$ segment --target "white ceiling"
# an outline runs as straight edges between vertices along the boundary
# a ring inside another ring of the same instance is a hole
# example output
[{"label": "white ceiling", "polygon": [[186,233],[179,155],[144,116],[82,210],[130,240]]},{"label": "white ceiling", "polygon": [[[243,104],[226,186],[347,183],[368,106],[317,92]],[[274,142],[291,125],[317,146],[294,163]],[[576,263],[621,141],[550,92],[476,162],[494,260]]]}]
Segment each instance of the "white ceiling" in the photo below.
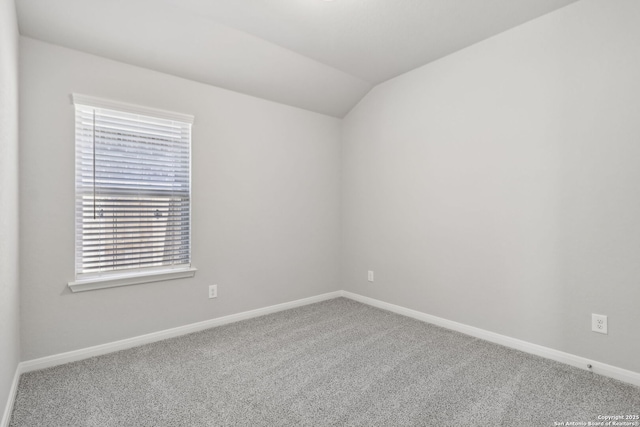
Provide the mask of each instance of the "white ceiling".
[{"label": "white ceiling", "polygon": [[343,117],[374,85],[566,5],[577,0],[205,0],[16,0],[21,34],[67,47],[333,116]]}]

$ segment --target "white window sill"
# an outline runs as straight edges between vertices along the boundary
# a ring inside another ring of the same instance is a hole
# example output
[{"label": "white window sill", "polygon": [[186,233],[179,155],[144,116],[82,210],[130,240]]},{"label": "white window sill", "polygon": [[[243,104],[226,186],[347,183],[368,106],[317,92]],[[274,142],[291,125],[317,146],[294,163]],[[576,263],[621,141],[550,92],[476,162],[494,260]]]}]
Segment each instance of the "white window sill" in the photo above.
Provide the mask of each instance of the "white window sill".
[{"label": "white window sill", "polygon": [[186,268],[184,269],[179,269],[140,273],[136,274],[116,275],[79,280],[67,283],[72,292],[78,292],[138,284],[177,279],[194,277],[197,268]]}]

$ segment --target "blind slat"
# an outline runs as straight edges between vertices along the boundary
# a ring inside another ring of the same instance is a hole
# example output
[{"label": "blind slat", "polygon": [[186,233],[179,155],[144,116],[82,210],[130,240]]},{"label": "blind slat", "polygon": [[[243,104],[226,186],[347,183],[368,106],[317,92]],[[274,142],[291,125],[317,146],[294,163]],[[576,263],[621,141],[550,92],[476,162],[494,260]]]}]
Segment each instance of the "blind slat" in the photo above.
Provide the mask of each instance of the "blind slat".
[{"label": "blind slat", "polygon": [[[131,246],[127,249],[133,250],[152,249],[150,250],[161,249],[167,251],[171,251],[178,248],[185,249],[186,245],[180,241],[173,240],[171,243],[159,242],[160,244],[153,244],[147,242],[143,245],[135,246]],[[102,256],[101,254],[105,252],[123,252],[122,243],[114,242],[115,243],[104,244],[104,247],[85,247],[84,254],[89,257],[96,256]],[[151,242],[154,243],[159,243],[157,242]]]},{"label": "blind slat", "polygon": [[[93,264],[93,265],[106,263],[110,263],[114,259],[121,258],[129,262],[135,259],[144,259],[155,258],[159,256],[166,258],[166,257],[177,258],[183,256],[178,249],[181,247],[176,247],[176,249],[165,250],[164,248],[161,248],[154,250],[150,248],[146,250],[132,250],[128,252],[124,250],[120,249],[105,250],[103,254],[88,254],[83,257],[83,262],[86,264]],[[111,252],[111,254],[107,254],[106,252]],[[182,247],[182,251],[184,251],[184,247]]]},{"label": "blind slat", "polygon": [[[120,272],[125,269],[131,269],[143,267],[158,266],[166,266],[187,265],[190,263],[187,261],[178,259],[169,261],[164,261],[157,259],[147,259],[145,260],[137,260],[136,262],[122,263],[118,264],[117,268],[113,266],[97,266],[95,265],[85,268],[85,273],[95,273],[109,271],[116,271]],[[183,261],[181,262],[175,262],[177,261]]]},{"label": "blind slat", "polygon": [[[94,249],[99,249],[104,246],[111,246],[116,244],[127,243],[127,244],[136,243],[136,239],[141,240],[138,238],[117,237],[119,238],[107,238],[102,241],[93,244],[91,239],[77,242],[82,245],[85,251],[90,251]],[[159,243],[169,245],[184,242],[184,240],[178,236],[174,236],[177,238],[167,238],[164,236],[157,236],[154,238],[144,238],[145,244],[153,245]]]},{"label": "blind slat", "polygon": [[[121,233],[130,234],[134,233],[139,234],[149,231],[157,231],[161,230],[164,232],[169,227],[165,224],[160,224],[154,225],[143,223],[145,225],[140,225],[136,223],[138,225],[126,225],[102,227],[83,226],[81,230],[84,235],[92,236],[104,234],[116,234]],[[175,225],[171,227],[180,228],[183,226],[188,226],[190,222],[186,221],[180,222],[174,221]]]}]

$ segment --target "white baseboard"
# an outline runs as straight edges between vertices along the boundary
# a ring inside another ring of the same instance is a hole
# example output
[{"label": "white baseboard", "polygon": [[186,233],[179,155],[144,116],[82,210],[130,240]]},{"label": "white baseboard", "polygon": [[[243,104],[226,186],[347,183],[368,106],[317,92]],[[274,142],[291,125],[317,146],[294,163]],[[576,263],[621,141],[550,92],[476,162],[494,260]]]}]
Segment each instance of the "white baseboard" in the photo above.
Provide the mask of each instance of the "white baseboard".
[{"label": "white baseboard", "polygon": [[[552,360],[566,364],[635,385],[640,387],[640,373],[634,372],[553,349],[481,329],[424,313],[343,290],[341,296],[372,306],[439,326],[494,343]],[[591,369],[587,369],[587,365],[592,365]]]},{"label": "white baseboard", "polygon": [[10,388],[9,393],[4,412],[2,418],[0,422],[0,427],[8,427],[13,409],[19,381],[22,372],[20,363],[16,368],[13,380]]},{"label": "white baseboard", "polygon": [[20,364],[21,372],[29,372],[89,358],[139,346],[150,343],[159,341],[200,331],[214,327],[273,313],[335,298],[341,296],[341,290],[320,295],[235,314],[174,328],[104,344],[54,355],[26,361]]}]

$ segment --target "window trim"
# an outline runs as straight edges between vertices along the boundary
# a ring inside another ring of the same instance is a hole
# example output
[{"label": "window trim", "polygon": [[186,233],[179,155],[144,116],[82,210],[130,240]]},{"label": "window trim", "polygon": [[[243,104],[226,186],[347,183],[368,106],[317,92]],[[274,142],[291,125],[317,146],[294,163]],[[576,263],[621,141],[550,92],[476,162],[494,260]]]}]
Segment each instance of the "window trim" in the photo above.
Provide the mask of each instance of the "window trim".
[{"label": "window trim", "polygon": [[74,93],[71,96],[73,105],[79,104],[91,107],[109,109],[120,111],[132,114],[146,115],[162,119],[180,121],[192,124],[194,123],[194,116],[165,110],[142,106],[134,104],[110,100]]},{"label": "window trim", "polygon": [[[171,267],[157,267],[137,269],[126,271],[108,273],[103,276],[94,276],[78,279],[76,270],[74,274],[75,280],[67,283],[72,292],[78,292],[147,283],[194,277],[197,270],[192,263],[187,266]],[[71,97],[71,102],[74,106],[78,104],[96,108],[110,109],[127,113],[143,115],[169,120],[174,120],[190,124],[194,123],[194,116],[180,113],[122,102],[73,93]],[[191,175],[191,164],[188,171]]]},{"label": "window trim", "polygon": [[157,269],[151,272],[137,273],[128,272],[125,274],[109,274],[108,276],[96,277],[69,282],[68,285],[72,292],[78,292],[139,284],[177,279],[194,277],[197,269],[193,267],[187,268],[167,268]]}]

